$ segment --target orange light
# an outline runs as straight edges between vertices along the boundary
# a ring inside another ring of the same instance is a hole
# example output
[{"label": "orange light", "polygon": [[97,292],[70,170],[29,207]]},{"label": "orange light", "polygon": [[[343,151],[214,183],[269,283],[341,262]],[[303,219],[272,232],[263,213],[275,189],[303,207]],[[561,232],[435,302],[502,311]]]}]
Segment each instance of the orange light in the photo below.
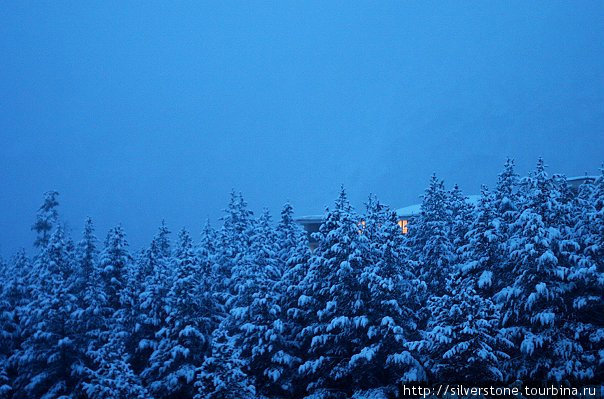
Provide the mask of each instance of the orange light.
[{"label": "orange light", "polygon": [[402,219],[404,220],[399,220],[397,224],[401,227],[402,234],[407,234],[408,232],[408,220],[406,220]]},{"label": "orange light", "polygon": [[366,225],[366,224],[365,220],[361,220],[357,225],[359,226],[359,231],[358,229],[359,234],[362,234],[364,229],[365,229]]}]

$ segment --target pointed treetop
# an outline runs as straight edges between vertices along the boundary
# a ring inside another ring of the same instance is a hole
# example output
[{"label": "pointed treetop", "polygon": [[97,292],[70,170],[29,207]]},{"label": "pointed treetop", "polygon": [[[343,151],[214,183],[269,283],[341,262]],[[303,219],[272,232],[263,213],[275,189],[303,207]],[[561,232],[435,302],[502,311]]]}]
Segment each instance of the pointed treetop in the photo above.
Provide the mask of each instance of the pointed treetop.
[{"label": "pointed treetop", "polygon": [[30,229],[36,232],[38,236],[33,244],[37,247],[44,247],[47,243],[53,228],[54,228],[58,221],[58,213],[57,208],[59,204],[58,197],[59,193],[56,191],[49,191],[44,194],[44,199],[42,204],[38,209],[35,222]]},{"label": "pointed treetop", "polygon": [[176,250],[176,257],[184,257],[193,254],[193,245],[191,237],[188,231],[183,227],[180,231],[178,235],[178,242]]},{"label": "pointed treetop", "polygon": [[171,245],[169,235],[170,237],[171,232],[166,224],[165,219],[162,219],[161,224],[155,237],[154,236],[154,241],[156,241],[157,248],[161,257],[169,257],[171,253]]},{"label": "pointed treetop", "polygon": [[281,215],[280,226],[288,226],[292,224],[293,222],[293,212],[294,214],[293,208],[289,201],[284,204],[280,214]]},{"label": "pointed treetop", "polygon": [[93,245],[96,243],[97,239],[95,235],[95,230],[93,221],[91,217],[87,217],[85,221],[81,245]]},{"label": "pointed treetop", "polygon": [[351,210],[351,206],[348,200],[347,196],[346,191],[343,185],[342,184],[338,198],[336,201],[335,206],[336,204],[336,209],[340,211],[349,211]]}]

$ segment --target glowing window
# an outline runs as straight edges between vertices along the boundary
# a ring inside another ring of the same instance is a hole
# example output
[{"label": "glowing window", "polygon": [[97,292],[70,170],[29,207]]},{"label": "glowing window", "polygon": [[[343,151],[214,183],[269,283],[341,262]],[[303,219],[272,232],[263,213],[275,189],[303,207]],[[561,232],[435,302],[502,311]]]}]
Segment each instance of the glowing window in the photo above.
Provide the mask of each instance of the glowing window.
[{"label": "glowing window", "polygon": [[408,232],[408,220],[404,220],[404,219],[398,221],[398,224],[401,228],[401,230],[403,234],[407,234]]}]

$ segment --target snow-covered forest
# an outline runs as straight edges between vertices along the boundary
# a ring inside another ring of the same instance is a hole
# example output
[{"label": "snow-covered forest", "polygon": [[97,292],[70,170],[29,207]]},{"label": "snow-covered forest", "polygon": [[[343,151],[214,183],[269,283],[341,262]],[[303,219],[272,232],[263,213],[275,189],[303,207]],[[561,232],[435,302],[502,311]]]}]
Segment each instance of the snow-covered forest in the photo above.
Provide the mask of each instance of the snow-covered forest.
[{"label": "snow-covered forest", "polygon": [[85,220],[82,237],[72,238],[61,222],[56,192],[47,192],[33,227],[37,252],[29,257],[23,250],[1,264],[0,333],[0,398],[303,398],[361,398],[365,392],[393,398],[402,383],[540,384],[583,385],[604,380],[604,168],[596,180],[573,189],[562,175],[549,175],[541,159],[528,177],[520,178],[508,159],[493,190],[483,186],[478,204],[469,203],[456,185],[449,189],[434,175],[423,195],[422,213],[409,223],[409,234],[402,234],[394,212],[371,195],[362,211],[352,209],[344,190],[326,211],[315,251],[310,252],[306,234],[294,221],[292,205],[286,204],[275,221],[268,212],[253,216],[241,194],[233,192],[219,228],[207,224],[192,233],[184,229],[173,234],[163,222],[147,248],[137,252],[130,251],[123,227],[112,228],[101,243],[97,238],[92,219]]}]

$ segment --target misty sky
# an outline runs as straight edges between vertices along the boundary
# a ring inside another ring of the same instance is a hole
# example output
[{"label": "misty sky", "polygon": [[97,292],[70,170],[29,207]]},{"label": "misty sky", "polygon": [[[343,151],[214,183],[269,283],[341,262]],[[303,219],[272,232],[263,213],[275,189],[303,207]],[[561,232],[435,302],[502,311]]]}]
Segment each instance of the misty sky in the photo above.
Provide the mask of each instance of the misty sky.
[{"label": "misty sky", "polygon": [[341,183],[345,185],[355,206],[360,206],[371,191],[395,208],[417,202],[432,172],[472,194],[478,192],[481,182],[492,186],[507,156],[515,157],[519,173],[525,174],[542,155],[551,171],[570,175],[596,174],[604,158],[604,1],[531,2],[327,2],[321,1],[233,2],[39,2],[15,1],[0,4],[0,253],[6,257],[22,246],[29,250],[35,235],[29,230],[44,190],[60,191],[60,213],[78,240],[86,216],[93,216],[101,240],[109,227],[122,222],[134,250],[148,243],[163,217],[174,231],[186,225],[197,238],[206,217],[216,225],[232,189],[242,191],[255,213],[268,206],[276,219],[281,205],[289,198],[299,215],[319,213],[335,199]]}]

